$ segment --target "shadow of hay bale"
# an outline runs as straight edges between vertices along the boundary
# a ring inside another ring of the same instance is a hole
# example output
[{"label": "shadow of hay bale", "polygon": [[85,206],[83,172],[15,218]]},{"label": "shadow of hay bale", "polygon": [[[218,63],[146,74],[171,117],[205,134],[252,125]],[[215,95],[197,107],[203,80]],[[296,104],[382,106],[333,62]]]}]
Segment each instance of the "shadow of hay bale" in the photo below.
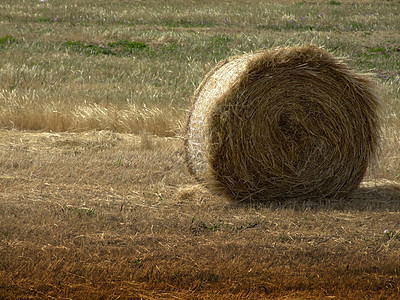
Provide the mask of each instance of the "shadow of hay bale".
[{"label": "shadow of hay bale", "polygon": [[381,180],[376,182],[365,182],[361,184],[360,188],[355,191],[349,198],[350,201],[347,204],[348,207],[345,206],[345,208],[349,209],[353,206],[355,210],[389,211],[400,211],[400,185],[390,181],[386,180]]},{"label": "shadow of hay bale", "polygon": [[351,195],[345,197],[335,198],[312,199],[308,200],[300,199],[292,199],[288,201],[273,201],[267,202],[263,201],[241,202],[232,203],[232,207],[250,208],[263,209],[267,208],[273,210],[291,210],[302,211],[311,210],[316,212],[319,211],[341,211],[346,212],[353,211],[398,212],[400,211],[400,184],[386,180],[375,181],[363,182],[359,188],[354,191]]},{"label": "shadow of hay bale", "polygon": [[288,48],[272,49],[227,59],[216,66],[205,78],[195,93],[192,110],[188,120],[186,144],[186,161],[190,173],[211,189],[227,194],[230,199],[237,201],[271,201],[286,202],[299,199],[344,198],[357,189],[378,146],[380,129],[378,110],[379,98],[374,94],[375,87],[369,78],[352,70],[340,59],[333,56],[325,50],[311,45]]}]

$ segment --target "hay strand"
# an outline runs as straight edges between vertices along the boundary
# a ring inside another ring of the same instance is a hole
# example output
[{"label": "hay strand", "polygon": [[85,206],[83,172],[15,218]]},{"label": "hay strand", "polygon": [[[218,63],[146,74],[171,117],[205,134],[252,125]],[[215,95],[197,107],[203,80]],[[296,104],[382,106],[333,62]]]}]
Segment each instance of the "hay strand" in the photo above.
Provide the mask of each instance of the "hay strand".
[{"label": "hay strand", "polygon": [[367,77],[352,70],[342,61],[321,48],[310,45],[272,49],[227,59],[220,63],[208,74],[195,92],[192,109],[187,123],[186,150],[186,160],[189,171],[201,182],[225,192],[234,200],[257,200],[261,201],[346,196],[358,187],[378,146],[379,132],[378,98],[374,92],[374,85]]}]

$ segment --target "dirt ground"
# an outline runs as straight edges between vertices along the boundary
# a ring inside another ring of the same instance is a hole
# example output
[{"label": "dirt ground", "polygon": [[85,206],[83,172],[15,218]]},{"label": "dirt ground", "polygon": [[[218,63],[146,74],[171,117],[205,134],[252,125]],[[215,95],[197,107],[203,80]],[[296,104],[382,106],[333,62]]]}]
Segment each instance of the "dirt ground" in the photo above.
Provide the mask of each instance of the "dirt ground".
[{"label": "dirt ground", "polygon": [[174,138],[161,138],[145,135],[139,136],[101,131],[77,133],[44,133],[1,130],[0,136],[0,299],[30,298],[103,299],[240,299],[303,299],[308,298],[335,299],[397,299],[400,295],[400,183],[378,178],[369,178],[349,199],[327,199],[315,202],[261,203],[233,203],[220,196],[212,194],[190,177],[184,164],[182,139]]}]

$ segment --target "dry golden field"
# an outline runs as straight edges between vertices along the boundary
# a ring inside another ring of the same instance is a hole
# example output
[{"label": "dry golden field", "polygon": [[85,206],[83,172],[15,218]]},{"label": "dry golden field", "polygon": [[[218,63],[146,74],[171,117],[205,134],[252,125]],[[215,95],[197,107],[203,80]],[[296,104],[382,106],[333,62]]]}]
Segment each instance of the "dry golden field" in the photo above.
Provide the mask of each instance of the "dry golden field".
[{"label": "dry golden field", "polygon": [[[0,299],[360,299],[398,299],[400,295],[400,89],[400,3],[396,1],[254,1],[190,1],[20,0],[2,0],[0,4]],[[193,92],[207,72],[221,59],[263,48],[295,45],[309,43],[324,47],[335,55],[348,58],[350,65],[358,71],[369,72],[380,88],[382,100],[382,137],[379,158],[373,162],[361,187],[350,198],[262,203],[234,203],[219,195],[212,194],[189,175],[184,162],[183,144],[184,128]]]}]

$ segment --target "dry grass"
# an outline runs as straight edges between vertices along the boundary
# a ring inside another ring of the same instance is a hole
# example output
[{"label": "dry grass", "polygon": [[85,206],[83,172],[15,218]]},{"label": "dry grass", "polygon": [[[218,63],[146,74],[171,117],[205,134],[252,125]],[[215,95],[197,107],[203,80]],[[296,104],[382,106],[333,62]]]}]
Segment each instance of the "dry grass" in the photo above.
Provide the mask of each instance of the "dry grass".
[{"label": "dry grass", "polygon": [[399,292],[400,244],[399,233],[400,187],[392,182],[366,183],[350,200],[289,202],[281,204],[233,205],[210,193],[194,182],[186,172],[183,158],[182,141],[170,138],[140,137],[106,131],[97,132],[50,134],[1,131],[0,224],[0,298],[48,297],[65,298],[163,298],[199,299],[210,298],[273,298],[286,296],[290,299],[309,297],[369,298],[392,297]]},{"label": "dry grass", "polygon": [[[146,1],[146,5],[135,2],[122,4],[103,1],[71,1],[67,3],[23,0],[18,2],[7,0],[0,4],[0,49],[2,59],[0,63],[0,127],[7,128],[60,131],[69,130],[111,129],[110,123],[97,121],[102,116],[95,112],[92,118],[85,114],[78,114],[82,109],[93,110],[95,104],[98,111],[110,110],[125,113],[133,107],[141,113],[146,109],[167,111],[165,117],[160,116],[166,125],[166,136],[180,128],[170,122],[173,115],[180,122],[184,122],[191,95],[205,74],[221,59],[266,47],[310,43],[323,46],[339,55],[350,56],[359,69],[373,69],[376,74],[388,77],[394,82],[387,92],[397,95],[399,54],[397,50],[399,37],[398,6],[390,3],[349,3],[345,1],[338,5],[331,5],[327,1],[264,3],[249,0],[245,10],[228,2],[216,3],[212,0],[194,6],[177,1],[167,2],[160,6],[157,1]],[[147,49],[134,51],[129,56],[119,48],[112,48],[114,54],[102,54],[102,47],[108,48],[109,43],[125,41],[145,43]],[[152,130],[144,121],[137,124],[128,121],[112,129],[117,131],[139,133],[144,129],[154,134],[159,134],[159,129]],[[80,41],[85,47],[76,49],[65,46],[65,43]],[[16,40],[6,44],[1,41],[7,34]],[[91,48],[96,54],[87,53]]]},{"label": "dry grass", "polygon": [[[232,1],[137,1],[73,0],[69,1],[3,0],[0,4],[0,215],[0,299],[87,298],[158,299],[163,298],[188,299],[333,298],[371,299],[394,298],[399,294],[399,173],[399,87],[400,38],[399,5],[390,1],[343,1],[339,4],[331,4],[327,1],[271,2],[248,0],[244,6]],[[382,152],[379,159],[380,169],[369,171],[367,180],[349,200],[288,201],[284,203],[256,204],[232,204],[200,187],[186,171],[183,156],[183,141],[175,136],[185,121],[192,94],[206,73],[221,59],[272,46],[291,46],[305,43],[323,46],[338,56],[349,57],[357,70],[370,70],[381,84],[384,108]],[[127,55],[120,42],[143,42],[147,47]],[[121,45],[112,49],[113,54],[105,54],[109,42]],[[67,45],[80,40],[76,49]]]},{"label": "dry grass", "polygon": [[84,104],[71,107],[62,103],[55,103],[50,101],[46,107],[35,104],[37,97],[33,94],[29,100],[25,99],[22,103],[14,98],[14,94],[5,92],[1,97],[3,101],[4,108],[0,115],[0,126],[4,128],[23,130],[39,130],[63,132],[64,131],[70,131],[79,132],[91,130],[109,130],[122,133],[148,133],[160,136],[175,136],[180,132],[182,125],[180,120],[182,113],[174,108],[160,110],[162,109],[155,107],[150,108],[145,105],[140,106],[132,103],[129,103],[123,106],[112,104]]},{"label": "dry grass", "polygon": [[[2,92],[0,96],[0,127],[5,128],[23,130],[70,131],[101,130],[112,130],[116,132],[137,133],[147,132],[163,136],[173,136],[179,129],[179,122],[183,115],[183,108],[179,106],[170,106],[166,103],[156,104],[163,96],[161,92],[137,82],[128,83],[141,72],[137,70],[132,74],[127,74],[123,81],[118,82],[117,71],[124,61],[116,61],[114,68],[105,74],[95,75],[95,79],[85,79],[85,75],[74,77],[74,73],[94,72],[95,64],[91,65],[90,60],[86,62],[90,67],[81,65],[70,69],[66,66],[57,66],[49,72],[44,68],[36,65],[29,66],[25,65],[16,68],[12,65],[6,65],[3,69]],[[144,62],[136,64],[130,60],[131,68],[145,69]],[[175,95],[172,89],[167,97],[173,99]],[[114,83],[103,83],[103,76],[108,81],[114,81]],[[148,80],[145,75],[140,81]],[[80,57],[82,65],[85,57]],[[69,69],[70,75],[67,70],[60,71],[60,69]],[[52,79],[45,77],[57,77]],[[174,101],[169,99],[169,103]]]}]

